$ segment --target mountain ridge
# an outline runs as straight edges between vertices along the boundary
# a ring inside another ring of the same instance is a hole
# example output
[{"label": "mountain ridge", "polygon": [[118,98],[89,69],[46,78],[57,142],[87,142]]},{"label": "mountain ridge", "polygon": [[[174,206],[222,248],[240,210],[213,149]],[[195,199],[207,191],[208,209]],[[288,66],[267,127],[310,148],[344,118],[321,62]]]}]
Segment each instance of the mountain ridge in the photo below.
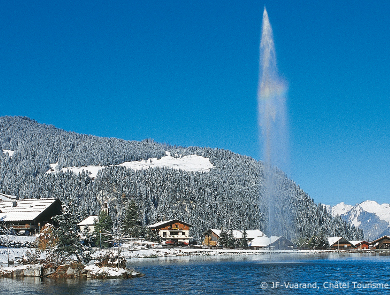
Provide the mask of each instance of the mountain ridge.
[{"label": "mountain ridge", "polygon": [[332,207],[330,206],[327,207],[330,211],[333,217],[340,216],[344,220],[348,222],[357,228],[363,229],[365,239],[370,240],[374,240],[384,235],[388,235],[390,231],[390,204],[386,203],[380,204],[375,201],[367,200],[355,205],[349,205],[342,202]]},{"label": "mountain ridge", "polygon": [[[26,117],[0,117],[0,149],[7,152],[0,153],[0,192],[24,198],[41,198],[50,197],[59,198],[64,204],[72,204],[74,212],[78,219],[97,214],[105,201],[109,204],[110,212],[116,228],[120,227],[124,204],[130,199],[135,200],[139,207],[142,218],[142,223],[146,225],[164,219],[181,219],[193,225],[193,236],[199,240],[203,232],[210,228],[241,229],[258,229],[267,232],[269,207],[265,194],[263,163],[247,156],[240,155],[227,150],[198,147],[183,147],[157,143],[150,139],[142,141],[129,141],[113,138],[105,138],[65,131],[50,125],[41,124]],[[281,235],[296,241],[309,238],[316,235],[331,235],[335,230],[339,234],[351,239],[362,237],[362,232],[339,218],[333,218],[322,205],[316,203],[293,181],[282,171],[275,169],[275,181],[279,189],[276,204],[273,211],[279,223],[272,234]],[[167,152],[174,161],[188,157],[200,157],[208,160],[213,167],[206,171],[187,171],[183,169],[175,169],[171,166],[156,166],[146,169],[134,169],[120,165],[126,162],[154,163],[166,160]],[[74,173],[69,167],[89,167],[105,166],[92,177],[86,169],[81,169]],[[46,173],[52,168],[57,173]]]}]

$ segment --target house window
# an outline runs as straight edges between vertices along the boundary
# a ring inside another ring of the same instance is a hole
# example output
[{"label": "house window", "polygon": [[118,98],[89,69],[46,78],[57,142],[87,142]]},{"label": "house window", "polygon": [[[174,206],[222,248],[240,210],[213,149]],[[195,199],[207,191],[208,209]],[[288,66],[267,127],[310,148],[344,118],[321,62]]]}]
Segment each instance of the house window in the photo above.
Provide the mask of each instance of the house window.
[{"label": "house window", "polygon": [[167,236],[167,232],[163,232],[163,237],[166,237]]}]

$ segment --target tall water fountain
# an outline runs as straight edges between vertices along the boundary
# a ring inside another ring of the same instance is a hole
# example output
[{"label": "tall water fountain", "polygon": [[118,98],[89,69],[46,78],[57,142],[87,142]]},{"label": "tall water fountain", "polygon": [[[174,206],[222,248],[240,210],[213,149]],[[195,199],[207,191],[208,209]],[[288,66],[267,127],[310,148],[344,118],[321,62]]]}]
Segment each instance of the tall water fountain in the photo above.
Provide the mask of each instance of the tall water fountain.
[{"label": "tall water fountain", "polygon": [[268,218],[265,232],[269,235],[283,235],[282,224],[277,216],[283,214],[279,212],[275,212],[276,205],[278,204],[281,193],[277,175],[276,168],[283,169],[287,169],[289,144],[288,143],[288,130],[286,106],[286,95],[287,87],[285,82],[278,73],[273,34],[266,9],[264,7],[262,27],[262,33],[260,47],[260,63],[258,89],[258,120],[260,125],[264,167],[264,197],[267,204],[268,202]]}]

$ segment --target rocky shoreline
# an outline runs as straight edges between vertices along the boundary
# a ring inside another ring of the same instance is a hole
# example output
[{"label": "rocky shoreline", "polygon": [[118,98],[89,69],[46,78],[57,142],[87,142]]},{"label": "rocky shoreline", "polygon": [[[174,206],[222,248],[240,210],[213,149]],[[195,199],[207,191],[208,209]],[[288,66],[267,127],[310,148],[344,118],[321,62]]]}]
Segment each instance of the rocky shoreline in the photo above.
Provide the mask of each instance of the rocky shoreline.
[{"label": "rocky shoreline", "polygon": [[72,262],[72,263],[60,265],[48,264],[44,265],[42,264],[16,265],[0,268],[0,277],[12,278],[35,277],[57,279],[115,279],[119,278],[123,279],[127,279],[144,276],[142,274],[132,269],[108,266],[86,265],[76,262]]},{"label": "rocky shoreline", "polygon": [[[352,252],[346,251],[322,250],[269,250],[265,249],[259,250],[194,248],[185,247],[181,248],[158,248],[140,249],[122,248],[120,257],[109,250],[101,250],[95,249],[94,259],[94,263],[84,264],[77,262],[69,262],[62,264],[58,264],[42,259],[31,262],[14,259],[15,264],[9,266],[5,266],[5,256],[0,262],[0,277],[12,278],[31,277],[35,277],[55,279],[112,279],[121,278],[126,279],[140,277],[144,275],[132,269],[126,267],[126,261],[139,261],[145,259],[177,257],[178,259],[188,257],[200,257],[204,256],[217,258],[223,256],[239,256],[262,255],[272,254],[273,255],[283,254],[296,255],[312,255],[337,253],[340,254],[356,253],[374,255],[389,255],[390,251],[382,252],[374,251],[356,251]],[[28,250],[23,253],[18,251],[18,255],[22,255],[27,256]],[[42,256],[47,258],[47,255]]]}]

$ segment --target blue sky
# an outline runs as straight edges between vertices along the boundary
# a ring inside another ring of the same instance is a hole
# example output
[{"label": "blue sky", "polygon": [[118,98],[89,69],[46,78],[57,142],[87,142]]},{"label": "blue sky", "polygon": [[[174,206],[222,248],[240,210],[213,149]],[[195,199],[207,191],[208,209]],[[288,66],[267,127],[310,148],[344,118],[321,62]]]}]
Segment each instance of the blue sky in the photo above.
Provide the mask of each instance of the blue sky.
[{"label": "blue sky", "polygon": [[381,203],[390,201],[390,71],[390,1],[281,1],[277,0],[261,1],[169,1],[91,1],[17,1],[2,1],[0,9],[0,115],[22,115],[69,131],[134,140],[152,138],[159,142],[176,145],[220,148],[261,159],[257,123],[257,84],[259,73],[259,50],[262,14],[266,5],[274,35],[279,71],[288,84],[288,108],[290,139],[290,163],[289,176],[317,202],[333,204],[343,201],[352,205],[371,198]]}]

